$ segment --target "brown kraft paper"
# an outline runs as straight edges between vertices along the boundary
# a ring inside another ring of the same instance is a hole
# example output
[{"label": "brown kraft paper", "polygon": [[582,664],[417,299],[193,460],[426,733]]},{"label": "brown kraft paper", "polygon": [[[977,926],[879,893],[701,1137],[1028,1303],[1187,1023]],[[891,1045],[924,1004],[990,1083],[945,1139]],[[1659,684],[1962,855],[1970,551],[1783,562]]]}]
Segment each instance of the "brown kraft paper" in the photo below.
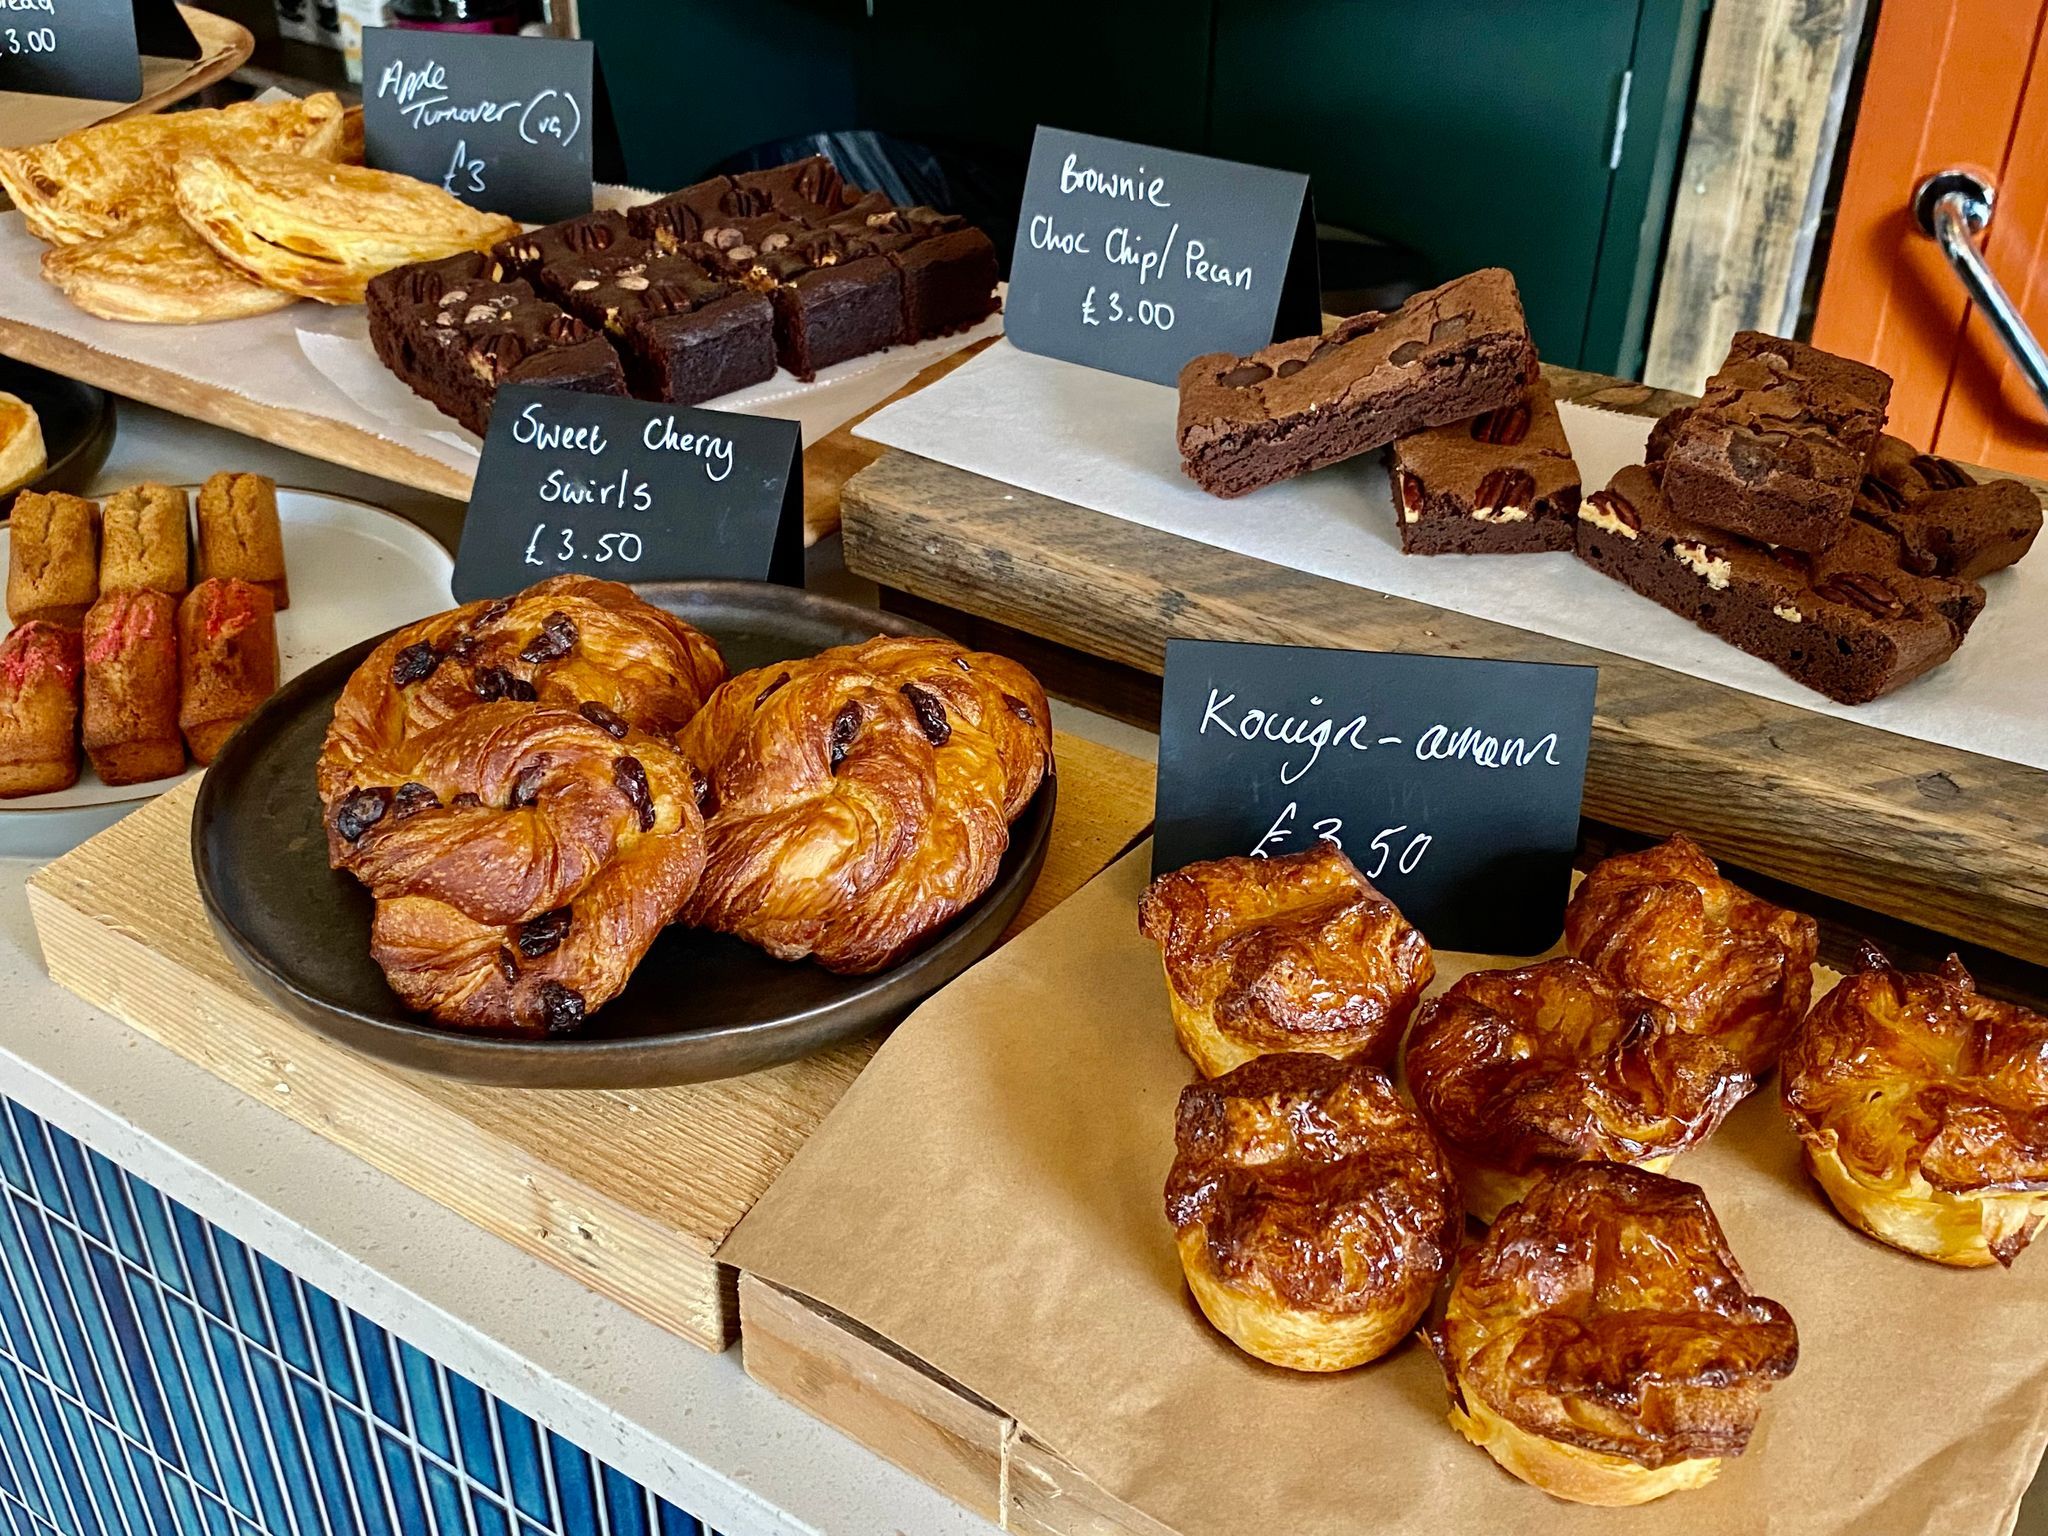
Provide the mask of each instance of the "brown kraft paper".
[{"label": "brown kraft paper", "polygon": [[[1162,1205],[1176,1097],[1194,1071],[1175,1043],[1156,949],[1136,932],[1136,905],[1148,874],[1149,844],[1123,859],[1037,926],[927,1002],[901,1027],[722,1250],[722,1260],[844,1312],[990,1402],[1111,1494],[1185,1536],[1239,1536],[1250,1530],[1320,1533],[1715,1536],[2005,1532],[2048,1440],[2048,1252],[2024,1253],[2013,1270],[1950,1270],[1888,1250],[1844,1225],[1805,1175],[1772,1080],[1672,1171],[1703,1186],[1753,1287],[1791,1310],[1802,1345],[1798,1369],[1769,1393],[1750,1447],[1708,1486],[1629,1511],[1567,1505],[1513,1479],[1447,1425],[1444,1377],[1428,1351],[1412,1340],[1378,1363],[1331,1377],[1306,1376],[1255,1362],[1210,1328],[1188,1297]],[[1437,989],[1466,971],[1511,961],[1439,953]]]}]

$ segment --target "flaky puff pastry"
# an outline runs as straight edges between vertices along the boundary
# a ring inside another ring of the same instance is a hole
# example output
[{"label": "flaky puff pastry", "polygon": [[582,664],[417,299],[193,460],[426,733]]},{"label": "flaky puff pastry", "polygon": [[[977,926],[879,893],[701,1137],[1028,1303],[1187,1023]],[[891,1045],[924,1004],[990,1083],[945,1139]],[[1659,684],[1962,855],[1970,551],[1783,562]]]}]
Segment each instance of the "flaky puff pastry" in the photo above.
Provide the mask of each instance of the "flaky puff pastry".
[{"label": "flaky puff pastry", "polygon": [[725,678],[725,665],[712,641],[686,622],[642,600],[625,585],[575,575],[552,577],[507,599],[477,601],[404,627],[380,644],[350,678],[337,705],[319,766],[320,797],[330,805],[350,788],[365,782],[363,764],[481,704],[508,700],[576,712],[620,740],[631,729],[666,738],[691,718]]},{"label": "flaky puff pastry", "polygon": [[1798,1357],[1797,1331],[1783,1306],[1752,1293],[1700,1188],[1639,1168],[1591,1162],[1560,1168],[1499,1216],[1484,1239],[1460,1255],[1436,1344],[1451,1389],[1451,1424],[1513,1475],[1563,1500],[1596,1505],[1635,1505],[1712,1480],[1725,1458],[1742,1454],[1758,1419],[1765,1390],[1792,1372]]},{"label": "flaky puff pastry", "polygon": [[1309,1050],[1338,1056],[1358,1053],[1382,1068],[1389,1064],[1414,1006],[1435,973],[1429,943],[1333,844],[1320,841],[1304,852],[1272,858],[1231,857],[1189,865],[1153,880],[1139,906],[1139,929],[1161,947],[1172,1015],[1181,1045],[1205,1076],[1216,1077],[1264,1053]]},{"label": "flaky puff pastry", "polygon": [[322,91],[306,98],[139,116],[100,124],[40,145],[0,150],[0,185],[23,215],[30,232],[51,244],[64,245],[107,236],[145,217],[171,215],[175,200],[174,169],[184,155],[204,153],[234,156],[280,153],[332,161],[342,152],[345,110],[336,95]]},{"label": "flaky puff pastry", "polygon": [[1009,828],[1052,769],[1049,715],[1044,694],[1032,675],[1013,661],[937,639],[882,637],[739,675],[724,685],[679,735],[678,744],[708,782],[709,861],[685,920],[745,939],[781,959],[813,958],[833,971],[864,974],[892,964],[987,891],[1009,844]]},{"label": "flaky puff pastry", "polygon": [[1803,1144],[1807,1165],[1840,1214],[1855,1227],[1903,1251],[1955,1266],[2010,1265],[2048,1220],[2048,1017],[1979,994],[1966,968],[1952,955],[1937,974],[1901,972],[1867,948],[1861,972],[1844,980],[1815,1006],[1784,1052],[1781,1087],[1783,1105]]},{"label": "flaky puff pastry", "polygon": [[1719,1042],[1753,1078],[1768,1072],[1810,1002],[1818,935],[1813,918],[1763,901],[1722,877],[1713,861],[1688,838],[1677,836],[1642,851],[1609,857],[1587,873],[1566,909],[1567,948],[1619,987],[1651,997],[1672,1011],[1683,1029]]},{"label": "flaky puff pastry", "polygon": [[1362,1059],[1343,1060],[1308,1052],[1260,1056],[1227,1074],[1183,1089],[1176,1116],[1176,1154],[1164,1195],[1189,1288],[1209,1321],[1241,1348],[1269,1363],[1303,1371],[1342,1371],[1379,1357],[1406,1336],[1421,1319],[1450,1264],[1463,1222],[1452,1171],[1438,1143],[1381,1072]]},{"label": "flaky puff pastry", "polygon": [[1419,1110],[1449,1149],[1463,1180],[1467,1210],[1487,1221],[1556,1164],[1604,1160],[1662,1170],[1676,1154],[1706,1139],[1748,1091],[1751,1080],[1716,1042],[1690,1034],[1672,1012],[1646,996],[1621,990],[1583,962],[1563,957],[1512,970],[1473,972],[1421,1007],[1406,1048],[1405,1071]]},{"label": "flaky puff pastry", "polygon": [[289,155],[221,156],[191,153],[178,162],[175,179],[177,212],[224,261],[267,287],[332,304],[362,303],[368,281],[396,267],[481,249],[522,232],[517,222],[473,209],[439,187],[395,173]]},{"label": "flaky puff pastry", "polygon": [[565,1035],[618,993],[660,930],[676,917],[703,867],[704,837],[692,771],[665,740],[632,730],[619,735],[571,710],[499,701],[480,705],[356,763],[348,787],[325,802],[331,864],[361,879],[376,901],[371,951],[403,1003],[454,1027],[529,1035]]},{"label": "flaky puff pastry", "polygon": [[263,286],[223,261],[174,211],[139,219],[108,235],[52,248],[41,256],[42,276],[81,310],[101,318],[142,323],[198,324],[271,312],[297,302],[294,295]]}]

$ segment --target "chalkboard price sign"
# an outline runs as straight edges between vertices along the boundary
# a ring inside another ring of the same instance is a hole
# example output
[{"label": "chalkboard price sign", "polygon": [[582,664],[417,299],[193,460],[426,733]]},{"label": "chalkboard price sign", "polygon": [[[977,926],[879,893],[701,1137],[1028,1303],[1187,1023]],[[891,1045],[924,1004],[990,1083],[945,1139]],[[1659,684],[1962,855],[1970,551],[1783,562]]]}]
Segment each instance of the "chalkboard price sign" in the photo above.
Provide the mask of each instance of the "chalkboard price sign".
[{"label": "chalkboard price sign", "polygon": [[143,94],[141,55],[198,59],[201,49],[171,0],[0,0],[0,91],[54,95],[115,102],[134,102]]},{"label": "chalkboard price sign", "polygon": [[1319,328],[1319,281],[1308,180],[1305,176],[1040,126],[1027,172],[1005,311],[1006,335],[1020,349],[1170,385],[1189,358],[1211,351],[1251,351],[1279,337],[1312,334]]},{"label": "chalkboard price sign", "polygon": [[1439,947],[1516,955],[1537,954],[1559,937],[1577,839],[1597,668],[1174,639],[1168,645],[1162,708],[1154,866],[1159,873],[1205,858],[1299,852],[1320,838],[1332,842]]},{"label": "chalkboard price sign", "polygon": [[453,589],[460,600],[502,596],[557,574],[576,573],[623,581],[711,578],[770,580],[795,585],[802,581],[801,432],[796,422],[526,386],[504,386],[497,394],[458,554]]},{"label": "chalkboard price sign", "polygon": [[367,163],[436,184],[473,206],[535,224],[589,213],[594,176],[615,174],[615,134],[592,42],[580,40],[373,28],[364,31],[364,120]]}]

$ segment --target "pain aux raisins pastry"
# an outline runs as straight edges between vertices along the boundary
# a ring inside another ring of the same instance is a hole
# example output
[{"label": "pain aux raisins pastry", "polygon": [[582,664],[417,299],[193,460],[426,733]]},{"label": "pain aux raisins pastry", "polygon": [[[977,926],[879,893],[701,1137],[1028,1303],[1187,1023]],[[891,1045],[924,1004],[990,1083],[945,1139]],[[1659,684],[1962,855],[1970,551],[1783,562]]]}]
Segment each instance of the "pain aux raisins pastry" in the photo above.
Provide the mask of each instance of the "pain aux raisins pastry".
[{"label": "pain aux raisins pastry", "polygon": [[1193,864],[1153,880],[1140,905],[1139,928],[1161,948],[1174,1024],[1182,1046],[1205,1076],[1214,1077],[1268,1052],[1307,1051],[1339,1056],[1357,1053],[1377,1066],[1387,1067],[1415,1005],[1435,973],[1430,944],[1334,845],[1320,841],[1310,850],[1273,858],[1233,857]]},{"label": "pain aux raisins pastry", "polygon": [[1636,1505],[1711,1481],[1726,1458],[1742,1454],[1758,1420],[1765,1391],[1791,1373],[1799,1358],[1796,1330],[1784,1306],[1753,1293],[1699,1187],[1637,1168],[1592,1162],[1559,1170],[1499,1217],[1482,1242],[1461,1254],[1436,1342],[1452,1394],[1451,1424],[1514,1476],[1560,1499],[1593,1505]]},{"label": "pain aux raisins pastry", "polygon": [[1785,1050],[1781,1088],[1784,1107],[1804,1147],[1806,1164],[1839,1213],[1854,1227],[1903,1251],[1955,1266],[2010,1265],[2048,1219],[2048,1017],[1980,994],[1962,963],[1952,955],[1937,973],[1906,973],[1866,947],[1861,972],[1846,979],[1814,1007]]},{"label": "pain aux raisins pastry", "polygon": [[1175,1128],[1176,1154],[1164,1195],[1189,1287],[1206,1317],[1239,1347],[1268,1363],[1303,1371],[1338,1371],[1364,1364],[1391,1349],[1418,1324],[1447,1270],[1463,1224],[1454,1177],[1439,1145],[1382,1073],[1363,1060],[1281,1052],[1258,1058],[1212,1081],[1190,1085],[1180,1095]]},{"label": "pain aux raisins pastry", "polygon": [[1040,684],[1017,663],[938,639],[882,637],[736,676],[717,691],[677,739],[707,785],[709,857],[686,920],[746,940],[782,959],[814,958],[831,971],[860,974],[886,968],[986,892],[1009,845],[1009,828],[1052,769],[1049,712]]},{"label": "pain aux raisins pastry", "polygon": [[1421,1113],[1449,1150],[1463,1180],[1466,1208],[1487,1221],[1559,1164],[1612,1160],[1662,1171],[1676,1155],[1708,1137],[1749,1090],[1751,1079],[1717,1042],[1689,1032],[1677,1014],[1651,998],[1620,988],[1581,960],[1565,957],[1511,970],[1474,972],[1421,1007],[1404,1056],[1408,1083]]},{"label": "pain aux raisins pastry", "polygon": [[1618,987],[1656,999],[1676,1015],[1683,1029],[1715,1040],[1754,1078],[1771,1070],[1786,1037],[1804,1016],[1810,1001],[1818,932],[1813,918],[1766,902],[1724,879],[1711,859],[1688,838],[1677,836],[1643,851],[1612,856],[1590,870],[1567,907],[1565,932],[1568,948]]},{"label": "pain aux raisins pastry", "polygon": [[317,768],[332,864],[360,878],[377,900],[371,951],[406,1005],[458,1027],[536,1034],[570,1031],[617,993],[661,928],[676,918],[704,863],[700,781],[669,740],[723,678],[723,662],[708,638],[619,585],[575,576],[554,578],[507,600],[474,603],[405,628],[378,646],[345,686]]}]

